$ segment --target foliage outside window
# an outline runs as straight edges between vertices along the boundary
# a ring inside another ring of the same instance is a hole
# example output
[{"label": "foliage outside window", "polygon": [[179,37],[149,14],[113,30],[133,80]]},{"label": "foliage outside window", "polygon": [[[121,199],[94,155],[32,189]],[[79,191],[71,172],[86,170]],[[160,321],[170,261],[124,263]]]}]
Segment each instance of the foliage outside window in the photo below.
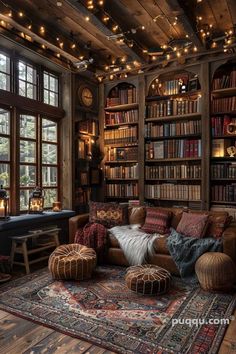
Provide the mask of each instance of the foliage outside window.
[{"label": "foliage outside window", "polygon": [[1,108],[0,109],[0,185],[3,185],[4,188],[9,189],[10,187],[10,112]]},{"label": "foliage outside window", "polygon": [[35,68],[32,65],[22,61],[18,61],[18,91],[19,95],[32,99],[37,99],[37,72]]},{"label": "foliage outside window", "polygon": [[0,53],[0,89],[10,91],[10,58],[4,54],[2,53]]},{"label": "foliage outside window", "polygon": [[59,104],[59,88],[58,77],[48,72],[44,71],[43,78],[43,89],[44,103],[49,104],[54,106],[58,106]]}]

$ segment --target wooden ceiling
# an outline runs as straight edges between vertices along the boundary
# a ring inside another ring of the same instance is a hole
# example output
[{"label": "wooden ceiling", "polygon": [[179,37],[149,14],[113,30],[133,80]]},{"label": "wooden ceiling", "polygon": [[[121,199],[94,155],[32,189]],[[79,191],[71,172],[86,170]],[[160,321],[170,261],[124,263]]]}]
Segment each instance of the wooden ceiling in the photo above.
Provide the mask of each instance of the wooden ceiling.
[{"label": "wooden ceiling", "polygon": [[[236,0],[230,0],[102,0],[12,0],[0,0],[0,15],[1,33],[10,36],[14,33],[14,39],[25,42],[37,51],[54,60],[59,60],[72,69],[82,70],[89,69],[101,74],[111,70],[118,71],[136,69],[147,66],[157,59],[175,55],[186,55],[190,53],[208,50],[217,46],[231,45],[235,43],[236,9]],[[22,25],[25,30],[26,37],[22,33]]]}]

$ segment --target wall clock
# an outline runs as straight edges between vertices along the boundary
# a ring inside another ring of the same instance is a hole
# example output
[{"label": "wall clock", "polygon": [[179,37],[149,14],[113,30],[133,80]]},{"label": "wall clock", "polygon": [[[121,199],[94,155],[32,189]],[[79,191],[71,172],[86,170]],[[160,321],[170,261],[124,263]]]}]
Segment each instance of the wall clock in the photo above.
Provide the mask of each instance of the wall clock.
[{"label": "wall clock", "polygon": [[89,87],[85,86],[81,86],[78,91],[78,94],[80,102],[82,105],[89,108],[89,107],[93,106],[94,100],[94,95],[92,91]]}]

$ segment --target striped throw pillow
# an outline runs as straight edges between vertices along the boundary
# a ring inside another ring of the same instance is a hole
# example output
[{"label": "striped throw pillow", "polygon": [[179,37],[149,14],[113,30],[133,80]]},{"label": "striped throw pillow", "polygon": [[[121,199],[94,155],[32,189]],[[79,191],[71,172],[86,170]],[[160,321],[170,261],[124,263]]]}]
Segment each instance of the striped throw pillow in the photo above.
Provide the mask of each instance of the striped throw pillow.
[{"label": "striped throw pillow", "polygon": [[169,230],[172,213],[169,211],[161,210],[157,208],[146,207],[146,215],[145,222],[141,229],[145,232],[150,233],[158,233],[163,234],[168,233]]}]

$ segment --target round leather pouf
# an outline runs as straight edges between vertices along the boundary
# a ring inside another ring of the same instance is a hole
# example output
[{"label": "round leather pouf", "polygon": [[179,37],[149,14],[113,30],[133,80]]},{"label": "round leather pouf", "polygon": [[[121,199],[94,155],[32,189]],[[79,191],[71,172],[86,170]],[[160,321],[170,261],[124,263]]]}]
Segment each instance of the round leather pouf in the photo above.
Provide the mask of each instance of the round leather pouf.
[{"label": "round leather pouf", "polygon": [[51,273],[53,278],[58,280],[69,279],[82,280],[91,278],[92,273],[96,265],[96,252],[92,249],[82,245],[78,244],[69,244],[67,245],[62,245],[56,248],[49,258],[48,267]]},{"label": "round leather pouf", "polygon": [[236,270],[235,265],[231,258],[227,255],[223,253],[217,252],[209,252],[202,255],[197,261],[195,265],[195,271],[198,278],[200,284],[203,289],[209,291],[227,291],[231,289],[236,278]]},{"label": "round leather pouf", "polygon": [[128,267],[125,279],[126,284],[129,289],[137,293],[153,295],[163,294],[169,290],[171,282],[171,274],[166,270],[158,266],[146,264],[147,265],[141,265]]}]

